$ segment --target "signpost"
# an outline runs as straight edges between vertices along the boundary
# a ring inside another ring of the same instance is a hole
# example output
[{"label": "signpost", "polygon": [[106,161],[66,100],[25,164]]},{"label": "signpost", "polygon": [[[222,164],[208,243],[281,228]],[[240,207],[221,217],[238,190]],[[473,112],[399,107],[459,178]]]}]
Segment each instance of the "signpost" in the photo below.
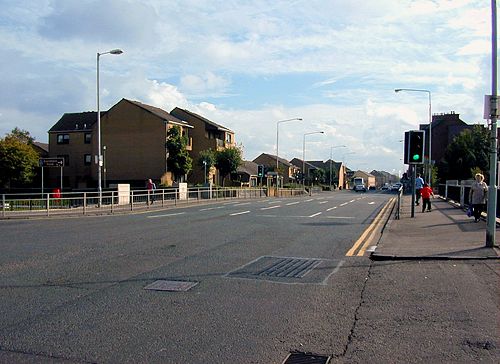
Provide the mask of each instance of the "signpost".
[{"label": "signpost", "polygon": [[39,166],[41,167],[42,171],[41,177],[42,189],[42,196],[44,192],[44,167],[60,167],[60,173],[61,187],[60,189],[62,193],[63,185],[63,175],[64,159],[62,158],[40,158],[39,161]]}]

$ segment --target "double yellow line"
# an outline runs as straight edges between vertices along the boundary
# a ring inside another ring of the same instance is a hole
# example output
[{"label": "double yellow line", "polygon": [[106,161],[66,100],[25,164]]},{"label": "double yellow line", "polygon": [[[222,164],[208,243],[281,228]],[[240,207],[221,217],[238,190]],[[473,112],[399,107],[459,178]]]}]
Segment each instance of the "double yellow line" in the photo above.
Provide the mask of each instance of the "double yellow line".
[{"label": "double yellow line", "polygon": [[350,250],[346,254],[346,256],[363,256],[366,250],[370,246],[376,235],[372,233],[376,230],[381,230],[394,202],[396,198],[391,198],[382,209],[379,213],[374,220],[354,244]]}]

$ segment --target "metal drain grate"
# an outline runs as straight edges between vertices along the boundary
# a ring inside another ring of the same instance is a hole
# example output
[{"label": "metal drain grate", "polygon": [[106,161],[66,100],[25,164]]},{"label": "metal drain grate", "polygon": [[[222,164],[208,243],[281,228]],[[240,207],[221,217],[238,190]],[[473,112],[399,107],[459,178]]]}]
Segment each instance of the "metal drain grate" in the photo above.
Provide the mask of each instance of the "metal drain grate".
[{"label": "metal drain grate", "polygon": [[143,288],[147,290],[168,291],[187,291],[197,285],[200,282],[184,281],[174,281],[162,280],[158,280],[154,282]]},{"label": "metal drain grate", "polygon": [[325,284],[328,278],[338,267],[341,262],[333,260],[314,258],[280,257],[263,256],[227,274],[226,277],[264,280],[282,283],[300,283],[305,284],[309,283],[320,284]]},{"label": "metal drain grate", "polygon": [[328,364],[330,360],[330,356],[319,355],[317,354],[297,352],[292,352],[294,353],[290,353],[283,363],[284,364]]},{"label": "metal drain grate", "polygon": [[269,266],[257,273],[257,275],[273,277],[284,277],[301,278],[321,263],[320,260],[311,259],[289,258],[278,258],[273,262]]}]

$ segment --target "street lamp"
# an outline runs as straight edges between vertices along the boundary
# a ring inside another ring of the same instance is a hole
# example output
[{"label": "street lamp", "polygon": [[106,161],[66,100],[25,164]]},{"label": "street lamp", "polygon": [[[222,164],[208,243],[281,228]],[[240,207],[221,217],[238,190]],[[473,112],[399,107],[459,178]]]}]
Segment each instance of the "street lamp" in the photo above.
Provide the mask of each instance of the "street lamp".
[{"label": "street lamp", "polygon": [[99,206],[101,206],[102,198],[102,185],[101,180],[103,159],[102,155],[101,146],[101,137],[100,114],[100,106],[99,83],[99,62],[100,56],[107,54],[119,55],[124,52],[120,49],[113,49],[113,50],[106,52],[101,53],[97,52],[97,126],[98,148],[98,184],[99,202]]},{"label": "street lamp", "polygon": [[431,186],[432,184],[432,129],[432,114],[431,91],[424,89],[399,88],[394,90],[397,93],[402,91],[413,92],[423,92],[428,94],[428,102],[429,106],[428,110],[429,116],[428,114],[429,120],[429,135],[428,140],[429,138],[428,159],[428,174],[427,181]]},{"label": "street lamp", "polygon": [[339,145],[337,146],[331,146],[330,155],[330,180],[329,178],[330,184],[330,190],[331,192],[332,184],[332,167],[333,149],[335,148],[348,147],[344,145]]},{"label": "street lamp", "polygon": [[318,131],[314,132],[306,133],[303,135],[303,163],[302,167],[303,179],[303,188],[305,185],[305,145],[306,137],[307,135],[318,134],[324,134],[324,131]]},{"label": "street lamp", "polygon": [[300,118],[290,118],[292,119],[288,119],[277,121],[276,126],[277,124],[276,131],[276,171],[277,185],[276,185],[278,188],[278,173],[279,163],[278,159],[279,159],[278,155],[279,137],[279,124],[292,121],[301,121],[304,119]]}]

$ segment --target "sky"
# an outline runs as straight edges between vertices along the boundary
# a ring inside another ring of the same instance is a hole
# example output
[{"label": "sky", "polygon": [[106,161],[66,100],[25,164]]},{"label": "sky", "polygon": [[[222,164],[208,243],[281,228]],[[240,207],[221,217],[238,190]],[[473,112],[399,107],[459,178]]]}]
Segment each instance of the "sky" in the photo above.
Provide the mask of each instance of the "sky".
[{"label": "sky", "polygon": [[[96,55],[117,48],[124,50],[122,55],[105,54],[100,57],[100,109],[107,110],[123,98],[135,100],[170,111],[176,107],[188,109],[232,130],[246,160],[252,160],[262,153],[276,154],[277,129],[279,124],[279,156],[286,159],[301,158],[305,149],[306,160],[340,160],[353,170],[382,170],[397,174],[407,169],[402,162],[404,131],[419,129],[419,124],[428,123],[428,94],[424,92],[393,92],[397,88],[425,89],[431,92],[432,114],[455,112],[468,124],[483,123],[484,95],[491,94],[491,4],[486,0],[91,0],[0,0],[0,137],[17,127],[27,130],[40,142],[48,142],[48,131],[65,113],[96,111]],[[302,121],[277,122],[300,117]]]}]

